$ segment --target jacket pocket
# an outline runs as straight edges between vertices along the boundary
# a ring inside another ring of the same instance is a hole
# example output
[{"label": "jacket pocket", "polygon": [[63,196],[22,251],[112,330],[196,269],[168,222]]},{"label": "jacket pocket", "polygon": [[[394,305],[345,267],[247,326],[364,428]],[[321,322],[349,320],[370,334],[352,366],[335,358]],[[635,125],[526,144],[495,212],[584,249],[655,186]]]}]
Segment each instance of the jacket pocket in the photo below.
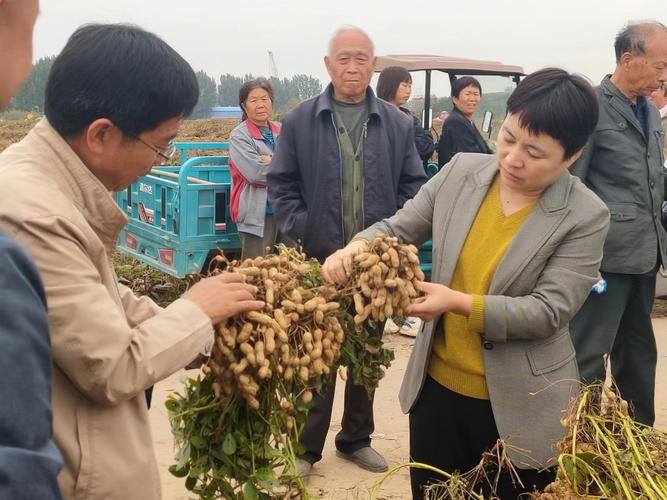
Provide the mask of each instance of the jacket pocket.
[{"label": "jacket pocket", "polygon": [[610,213],[610,220],[617,222],[631,221],[636,219],[637,213],[637,206],[633,203],[607,203]]},{"label": "jacket pocket", "polygon": [[92,451],[91,420],[92,417],[90,408],[82,397],[77,401],[76,416],[76,429],[80,455],[80,461],[78,471],[75,471],[75,497],[87,497],[90,491],[91,473],[92,459],[91,455]]},{"label": "jacket pocket", "polygon": [[529,348],[526,352],[531,369],[535,376],[543,375],[560,368],[575,358],[575,351],[570,337],[569,330],[565,329],[554,337],[533,347]]},{"label": "jacket pocket", "polygon": [[620,120],[615,122],[613,121],[606,121],[600,122],[596,128],[596,132],[605,132],[609,131],[614,132],[623,132],[629,127],[625,120]]}]

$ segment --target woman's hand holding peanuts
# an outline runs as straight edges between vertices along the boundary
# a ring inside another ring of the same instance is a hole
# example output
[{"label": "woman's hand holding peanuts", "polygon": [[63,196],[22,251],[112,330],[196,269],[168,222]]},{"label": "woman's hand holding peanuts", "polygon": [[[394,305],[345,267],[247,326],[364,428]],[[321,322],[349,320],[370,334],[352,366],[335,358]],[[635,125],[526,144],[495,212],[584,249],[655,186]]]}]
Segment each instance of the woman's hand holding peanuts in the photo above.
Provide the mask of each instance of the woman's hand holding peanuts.
[{"label": "woman's hand holding peanuts", "polygon": [[418,317],[425,321],[430,321],[435,319],[447,312],[458,314],[468,317],[472,309],[472,295],[466,294],[452,289],[443,285],[420,281],[418,284],[418,290],[422,292],[422,296],[416,298],[409,310],[409,315]]}]

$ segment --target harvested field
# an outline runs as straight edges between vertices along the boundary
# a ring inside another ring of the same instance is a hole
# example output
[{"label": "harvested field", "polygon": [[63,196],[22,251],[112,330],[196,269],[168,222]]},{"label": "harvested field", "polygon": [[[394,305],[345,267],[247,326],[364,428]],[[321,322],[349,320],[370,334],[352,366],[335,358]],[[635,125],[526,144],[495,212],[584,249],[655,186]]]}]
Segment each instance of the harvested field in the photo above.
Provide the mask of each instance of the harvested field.
[{"label": "harvested field", "polygon": [[23,120],[0,120],[0,152],[12,144],[21,140],[32,128],[37,122],[37,120],[30,120],[27,119]]}]

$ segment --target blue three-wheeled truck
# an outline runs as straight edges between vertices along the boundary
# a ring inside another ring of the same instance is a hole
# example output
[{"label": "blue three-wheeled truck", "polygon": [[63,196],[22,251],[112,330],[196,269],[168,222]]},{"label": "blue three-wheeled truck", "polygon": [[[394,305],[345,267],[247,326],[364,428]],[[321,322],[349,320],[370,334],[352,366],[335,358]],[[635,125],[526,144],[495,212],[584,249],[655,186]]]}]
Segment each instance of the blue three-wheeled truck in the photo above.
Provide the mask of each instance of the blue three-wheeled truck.
[{"label": "blue three-wheeled truck", "polygon": [[[181,278],[190,273],[195,273],[205,270],[209,260],[220,248],[229,258],[240,255],[240,241],[236,226],[230,218],[229,204],[231,188],[231,178],[228,165],[228,156],[196,156],[188,159],[188,151],[197,150],[228,151],[228,143],[194,143],[175,143],[181,157],[180,166],[162,166],[153,168],[150,174],[141,177],[125,190],[116,193],[116,201],[129,217],[128,223],[120,235],[118,247],[122,252],[163,272]],[[421,249],[422,268],[428,276],[431,269],[430,242]]]}]

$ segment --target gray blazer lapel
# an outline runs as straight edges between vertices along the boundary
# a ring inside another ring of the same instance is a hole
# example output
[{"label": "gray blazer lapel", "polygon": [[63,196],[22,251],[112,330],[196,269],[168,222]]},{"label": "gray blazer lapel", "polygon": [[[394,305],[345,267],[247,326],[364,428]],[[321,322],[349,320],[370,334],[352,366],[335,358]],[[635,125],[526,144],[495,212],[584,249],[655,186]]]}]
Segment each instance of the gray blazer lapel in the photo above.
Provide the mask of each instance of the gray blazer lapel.
[{"label": "gray blazer lapel", "polygon": [[438,271],[433,277],[433,281],[449,286],[463,245],[476,216],[497,171],[496,161],[485,164],[483,168],[476,170],[472,170],[465,180],[458,194],[453,207],[444,223],[447,228],[440,242],[434,242],[442,252],[439,258],[440,263],[435,263]]},{"label": "gray blazer lapel", "polygon": [[551,186],[545,191],[540,200],[520,229],[509,246],[505,254],[499,263],[489,288],[489,295],[498,295],[503,294],[557,228],[568,213],[567,204],[571,183],[571,176],[567,171]]}]

